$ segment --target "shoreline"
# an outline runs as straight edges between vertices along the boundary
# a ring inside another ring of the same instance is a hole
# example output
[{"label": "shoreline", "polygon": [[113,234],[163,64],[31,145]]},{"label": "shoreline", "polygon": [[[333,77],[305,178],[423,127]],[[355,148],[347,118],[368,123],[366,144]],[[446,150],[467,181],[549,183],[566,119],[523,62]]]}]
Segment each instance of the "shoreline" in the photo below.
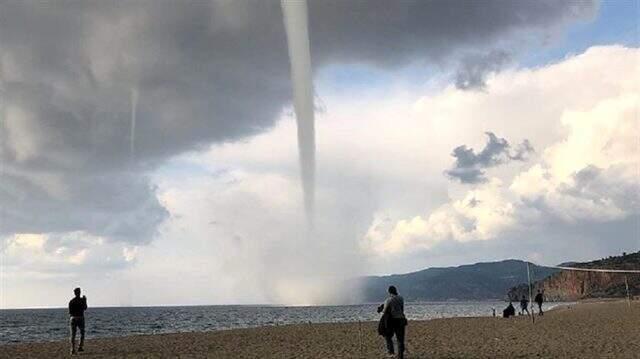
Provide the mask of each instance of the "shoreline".
[{"label": "shoreline", "polygon": [[[343,304],[316,304],[312,305],[278,304],[186,304],[182,305],[178,304],[156,305],[133,305],[125,306],[117,305],[95,306],[89,308],[94,309],[143,308],[161,308],[204,307],[240,307],[279,308],[293,308],[316,307],[337,307],[371,305],[379,305],[380,301],[376,302],[353,303]],[[500,298],[496,299],[462,300],[437,300],[431,301],[427,300],[407,301],[404,303],[411,304],[445,304],[468,303],[482,303],[499,302],[507,303],[510,301]],[[67,306],[58,306],[54,307],[40,307],[0,308],[0,312],[5,311],[43,310],[67,310]],[[558,303],[562,304],[571,303],[578,303],[594,301],[600,302],[601,301],[605,302],[626,300],[626,298],[595,298],[593,299],[582,299],[575,302],[553,301],[546,301],[545,304],[553,304]]]},{"label": "shoreline", "polygon": [[[434,357],[438,358],[451,357],[559,357],[582,358],[611,357],[632,358],[640,354],[640,325],[640,302],[632,302],[630,309],[626,301],[581,303],[553,308],[541,317],[537,316],[534,325],[527,315],[508,319],[497,317],[464,317],[410,321],[407,331],[408,358]],[[82,356],[99,357],[164,357],[269,358],[285,357],[290,358],[374,358],[383,356],[383,338],[377,335],[377,322],[353,322],[347,323],[291,324],[252,328],[164,334],[145,334],[116,337],[88,339]],[[0,346],[0,358],[36,358],[69,357],[68,340],[47,342],[17,343]]]},{"label": "shoreline", "polygon": [[[87,337],[93,339],[113,339],[151,335],[178,334],[207,333],[221,331],[278,327],[290,325],[325,324],[345,324],[377,322],[376,318],[364,318],[360,320],[354,318],[320,321],[315,318],[315,320],[293,321],[275,321],[268,324],[264,323],[255,325],[251,324],[240,326],[222,326],[207,328],[191,328],[184,330],[166,331],[162,330],[156,331],[120,333],[107,334],[100,332],[90,333]],[[68,329],[66,325],[55,329],[63,334],[56,337],[31,338],[20,341],[10,341],[0,342],[0,346],[45,343],[52,343],[68,340]],[[469,315],[447,313],[441,315],[409,317],[411,322],[422,322],[437,319],[464,318],[492,318],[490,312],[483,314],[479,312]],[[420,301],[410,302],[406,304],[429,305],[436,306],[446,304],[490,303],[496,306],[496,316],[501,316],[502,308],[509,301],[500,301],[489,300],[485,301],[438,301],[432,302]],[[546,302],[545,307],[545,312],[558,309],[563,306],[574,305],[578,302]],[[163,307],[92,307],[92,310],[110,309],[153,308],[165,308]],[[201,305],[195,307],[235,307],[239,305]],[[57,310],[66,312],[67,308],[39,308],[35,310]],[[378,307],[377,303],[352,304],[357,307],[367,305]],[[268,307],[283,309],[291,308],[296,306],[273,306]],[[264,305],[240,305],[241,306],[264,308]],[[344,305],[333,305],[321,307],[344,307]],[[92,325],[88,325],[87,331],[92,331]],[[32,309],[7,309],[10,310],[34,310]],[[179,306],[171,306],[175,308],[183,308]]]}]

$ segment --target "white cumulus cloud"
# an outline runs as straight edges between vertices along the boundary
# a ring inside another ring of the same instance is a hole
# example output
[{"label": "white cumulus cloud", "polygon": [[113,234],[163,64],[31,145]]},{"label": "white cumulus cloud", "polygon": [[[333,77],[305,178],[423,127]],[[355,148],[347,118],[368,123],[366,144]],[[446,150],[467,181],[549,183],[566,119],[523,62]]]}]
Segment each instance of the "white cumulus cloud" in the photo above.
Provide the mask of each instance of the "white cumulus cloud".
[{"label": "white cumulus cloud", "polygon": [[[432,114],[438,123],[444,126],[444,134],[460,127],[470,130],[478,125],[468,121],[475,118],[485,125],[501,123],[501,131],[522,133],[522,125],[532,131],[526,132],[534,146],[543,145],[541,155],[515,169],[494,172],[491,182],[468,190],[452,191],[449,202],[424,214],[394,220],[375,218],[362,242],[364,247],[380,255],[409,253],[431,248],[444,241],[467,242],[499,239],[508,233],[519,230],[533,230],[541,233],[550,230],[546,226],[553,221],[572,223],[583,221],[599,223],[623,220],[640,213],[640,132],[637,49],[613,46],[591,49],[584,54],[544,68],[506,73],[490,79],[485,93],[463,93],[453,90],[420,101],[425,113]],[[519,98],[517,112],[509,116],[501,115],[486,104],[501,110],[509,109],[514,97],[531,95],[530,101]],[[606,76],[592,73],[596,66],[603,65],[612,58],[617,67],[609,66]],[[509,83],[515,91],[511,93],[504,92]],[[455,102],[464,105],[457,108]],[[463,124],[455,123],[458,118]]]}]

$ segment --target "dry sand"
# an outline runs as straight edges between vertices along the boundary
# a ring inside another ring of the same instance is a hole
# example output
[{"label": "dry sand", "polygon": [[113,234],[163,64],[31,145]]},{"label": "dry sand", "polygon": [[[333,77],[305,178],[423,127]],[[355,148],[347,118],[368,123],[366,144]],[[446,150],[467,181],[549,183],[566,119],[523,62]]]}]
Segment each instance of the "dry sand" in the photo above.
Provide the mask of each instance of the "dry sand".
[{"label": "dry sand", "polygon": [[[629,309],[626,302],[588,303],[557,309],[537,318],[533,325],[529,317],[518,317],[514,319],[492,318],[459,318],[424,321],[411,321],[407,329],[409,358],[640,358],[640,302],[635,301]],[[89,339],[86,344],[86,351],[77,357],[162,358],[168,357],[193,358],[384,358],[383,339],[377,335],[377,324],[372,322],[362,323],[293,325],[211,332],[137,336],[103,339]],[[0,358],[40,358],[69,357],[67,341],[63,342],[40,343],[0,346]]]}]

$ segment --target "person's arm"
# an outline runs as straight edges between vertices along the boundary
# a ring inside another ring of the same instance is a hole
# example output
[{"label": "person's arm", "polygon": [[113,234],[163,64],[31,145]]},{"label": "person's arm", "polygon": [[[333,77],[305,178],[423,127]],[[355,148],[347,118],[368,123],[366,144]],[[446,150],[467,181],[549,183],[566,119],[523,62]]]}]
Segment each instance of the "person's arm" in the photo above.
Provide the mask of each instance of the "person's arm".
[{"label": "person's arm", "polygon": [[86,310],[87,308],[87,301],[86,296],[83,296],[82,299],[83,306],[83,310]]},{"label": "person's arm", "polygon": [[70,301],[68,305],[69,316],[70,315],[72,314],[72,301]]},{"label": "person's arm", "polygon": [[383,314],[387,313],[388,309],[389,311],[389,307],[390,299],[392,298],[387,298],[384,303],[382,312]]}]

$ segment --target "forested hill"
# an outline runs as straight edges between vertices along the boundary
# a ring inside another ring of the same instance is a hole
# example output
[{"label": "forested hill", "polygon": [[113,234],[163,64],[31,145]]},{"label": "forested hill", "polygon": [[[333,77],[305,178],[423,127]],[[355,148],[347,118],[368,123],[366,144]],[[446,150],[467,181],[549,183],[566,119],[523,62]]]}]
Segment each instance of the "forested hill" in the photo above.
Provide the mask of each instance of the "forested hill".
[{"label": "forested hill", "polygon": [[[509,289],[519,284],[527,282],[527,262],[516,260],[506,260],[497,262],[479,263],[454,267],[430,268],[411,273],[385,276],[374,276],[361,278],[365,302],[377,302],[384,298],[389,285],[395,285],[406,300],[411,301],[477,300],[504,299]],[[540,280],[556,272],[558,270],[530,264],[532,280]]]}]

